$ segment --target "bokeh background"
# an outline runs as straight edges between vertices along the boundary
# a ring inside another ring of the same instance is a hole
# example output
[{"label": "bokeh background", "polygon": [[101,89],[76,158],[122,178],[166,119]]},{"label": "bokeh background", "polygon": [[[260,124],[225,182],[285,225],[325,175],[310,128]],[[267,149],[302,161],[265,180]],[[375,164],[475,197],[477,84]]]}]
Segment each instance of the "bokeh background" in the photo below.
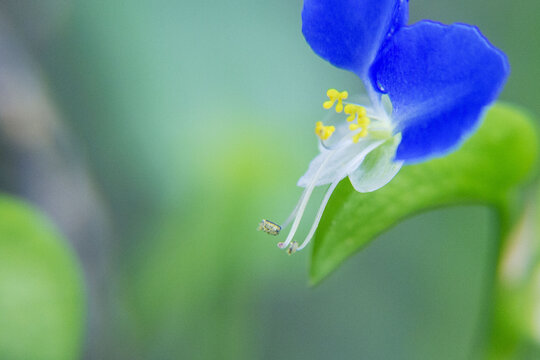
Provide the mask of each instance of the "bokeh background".
[{"label": "bokeh background", "polygon": [[[485,301],[494,253],[494,216],[483,207],[460,207],[439,210],[412,218],[386,233],[315,288],[308,287],[309,249],[289,258],[276,248],[274,239],[255,231],[261,217],[282,221],[293,208],[302,191],[294,185],[317,151],[312,125],[325,115],[321,105],[329,86],[359,92],[362,86],[354,75],[334,68],[313,54],[301,36],[301,0],[172,1],[68,0],[0,0],[0,190],[20,196],[41,209],[52,220],[73,247],[84,273],[87,314],[82,359],[467,359],[485,322]],[[474,24],[511,59],[512,74],[501,98],[540,114],[540,21],[540,3],[536,0],[410,0],[411,22],[423,19]]]}]

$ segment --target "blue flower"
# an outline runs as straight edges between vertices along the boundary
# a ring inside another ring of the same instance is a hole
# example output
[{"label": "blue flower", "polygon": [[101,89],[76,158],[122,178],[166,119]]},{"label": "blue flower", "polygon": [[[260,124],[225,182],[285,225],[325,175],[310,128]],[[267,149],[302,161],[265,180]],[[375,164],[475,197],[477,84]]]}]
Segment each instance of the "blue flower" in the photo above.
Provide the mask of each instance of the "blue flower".
[{"label": "blue flower", "polygon": [[[444,25],[433,21],[422,21],[412,25],[406,25],[408,17],[408,0],[305,0],[302,15],[302,30],[305,38],[315,53],[335,66],[352,72],[360,78],[366,91],[366,96],[350,97],[346,91],[329,90],[324,107],[329,109],[335,106],[335,113],[325,122],[333,125],[316,124],[315,132],[320,139],[320,153],[310,164],[308,171],[299,179],[298,186],[306,187],[299,203],[284,226],[293,221],[292,228],[286,240],[278,245],[292,253],[305,247],[314,234],[327,202],[338,183],[347,176],[356,190],[362,192],[374,191],[388,183],[397,173],[403,164],[416,163],[447,154],[457,148],[477,127],[487,106],[495,100],[502,88],[509,73],[509,65],[505,55],[491,44],[476,27],[463,24]],[[314,187],[330,184],[309,234],[301,245],[292,241]],[[335,119],[343,110],[348,116],[346,120]]]}]

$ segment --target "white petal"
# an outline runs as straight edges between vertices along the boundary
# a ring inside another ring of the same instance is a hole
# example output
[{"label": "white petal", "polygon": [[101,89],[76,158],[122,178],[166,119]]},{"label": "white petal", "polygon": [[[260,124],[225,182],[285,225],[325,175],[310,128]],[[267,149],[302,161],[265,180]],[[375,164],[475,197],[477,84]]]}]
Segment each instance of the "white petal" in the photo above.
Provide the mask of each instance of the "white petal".
[{"label": "white petal", "polygon": [[383,144],[368,154],[360,165],[348,175],[352,185],[359,192],[372,192],[386,185],[398,172],[403,164],[402,160],[398,162],[393,161],[397,146],[399,143],[399,138],[394,137]]},{"label": "white petal", "polygon": [[298,181],[297,185],[301,187],[305,187],[313,181],[316,186],[328,184],[335,180],[343,178],[362,162],[364,157],[375,148],[383,143],[384,141],[369,138],[365,138],[355,144],[349,139],[337,149],[331,150],[323,149],[319,155],[312,160],[307,171]]}]

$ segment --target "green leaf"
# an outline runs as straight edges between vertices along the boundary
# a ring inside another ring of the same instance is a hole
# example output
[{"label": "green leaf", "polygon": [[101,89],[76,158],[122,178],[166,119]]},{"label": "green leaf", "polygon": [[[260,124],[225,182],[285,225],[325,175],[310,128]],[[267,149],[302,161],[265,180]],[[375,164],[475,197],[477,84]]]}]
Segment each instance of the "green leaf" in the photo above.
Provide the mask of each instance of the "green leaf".
[{"label": "green leaf", "polygon": [[473,136],[465,142],[461,148],[448,156],[415,165],[404,166],[395,178],[385,187],[370,193],[359,193],[354,190],[348,179],[344,179],[336,189],[326,209],[316,234],[311,261],[310,280],[312,284],[317,283],[334,270],[347,258],[362,248],[377,236],[402,220],[415,214],[438,207],[459,204],[483,204],[499,207],[503,206],[517,187],[527,179],[536,163],[538,148],[536,129],[528,115],[518,108],[508,105],[497,104],[489,110],[481,126]]},{"label": "green leaf", "polygon": [[27,205],[6,196],[0,196],[0,359],[49,360],[78,359],[80,355],[84,313],[83,289],[81,272],[72,252],[65,242],[47,221],[38,213]]}]

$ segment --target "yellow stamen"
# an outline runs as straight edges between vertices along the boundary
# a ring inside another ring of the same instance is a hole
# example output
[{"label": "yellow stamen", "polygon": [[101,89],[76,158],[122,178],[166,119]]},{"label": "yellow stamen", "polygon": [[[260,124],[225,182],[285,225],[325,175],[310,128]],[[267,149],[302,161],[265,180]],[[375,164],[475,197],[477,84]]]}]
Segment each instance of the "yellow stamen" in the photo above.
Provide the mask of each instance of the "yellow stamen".
[{"label": "yellow stamen", "polygon": [[358,105],[352,104],[347,104],[344,109],[344,112],[349,116],[347,119],[348,122],[354,121],[357,118],[361,118],[366,116],[366,109],[363,107]]},{"label": "yellow stamen", "polygon": [[339,92],[338,90],[334,89],[330,89],[327,91],[327,95],[329,99],[329,100],[324,102],[323,105],[324,109],[329,109],[337,102],[335,109],[337,113],[341,113],[343,110],[343,104],[342,102],[348,98],[348,93],[347,91]]},{"label": "yellow stamen", "polygon": [[368,127],[370,123],[370,119],[366,116],[362,116],[364,117],[359,117],[357,123],[350,124],[349,127],[350,130],[353,131],[360,129],[361,129],[361,131],[353,136],[353,142],[356,143],[358,142],[360,138],[367,136],[368,132]]},{"label": "yellow stamen", "polygon": [[322,140],[326,140],[332,135],[335,130],[335,126],[324,126],[322,122],[320,121],[316,123],[315,132],[318,137]]},{"label": "yellow stamen", "polygon": [[361,139],[359,138],[365,137],[365,133],[364,135],[362,130],[361,132],[355,135],[354,135],[352,139],[354,143],[359,143],[357,142]]}]

